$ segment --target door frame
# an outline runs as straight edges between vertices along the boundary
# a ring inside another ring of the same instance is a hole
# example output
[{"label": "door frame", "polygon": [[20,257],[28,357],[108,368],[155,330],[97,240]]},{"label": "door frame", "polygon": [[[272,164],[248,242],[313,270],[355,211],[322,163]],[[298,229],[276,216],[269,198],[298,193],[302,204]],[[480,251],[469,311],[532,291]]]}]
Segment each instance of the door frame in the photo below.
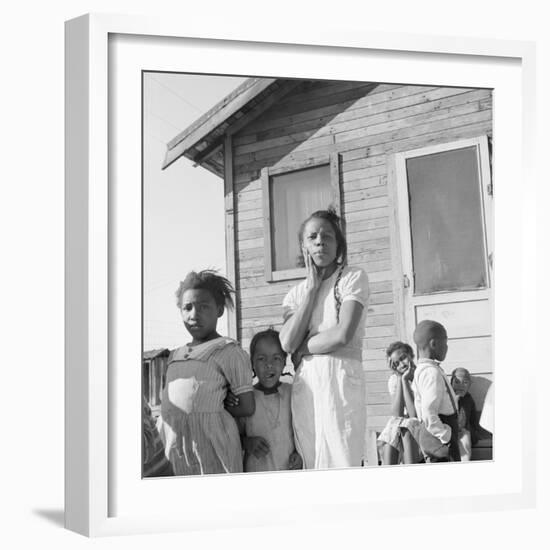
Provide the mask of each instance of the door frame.
[{"label": "door frame", "polygon": [[[452,301],[463,301],[482,298],[488,299],[492,311],[493,307],[492,301],[494,233],[493,220],[493,206],[492,199],[494,192],[491,175],[488,137],[484,135],[471,138],[451,141],[446,143],[418,148],[393,154],[388,160],[388,176],[390,184],[389,194],[392,219],[390,235],[392,252],[392,263],[394,267],[393,288],[397,312],[396,326],[399,338],[411,341],[415,323],[413,295],[414,285],[408,185],[406,171],[406,159],[473,146],[477,147],[478,159],[478,174],[481,188],[480,192],[482,224],[484,231],[484,245],[488,284],[487,289],[464,291]],[[425,303],[437,303],[447,301],[448,295],[457,293],[442,292],[424,296]]]}]

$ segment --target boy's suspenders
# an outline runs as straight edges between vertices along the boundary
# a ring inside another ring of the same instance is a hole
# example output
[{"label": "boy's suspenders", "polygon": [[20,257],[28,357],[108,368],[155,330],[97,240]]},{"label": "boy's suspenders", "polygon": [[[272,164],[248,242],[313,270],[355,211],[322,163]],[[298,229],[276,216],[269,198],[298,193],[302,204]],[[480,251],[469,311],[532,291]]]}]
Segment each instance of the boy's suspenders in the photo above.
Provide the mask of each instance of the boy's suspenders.
[{"label": "boy's suspenders", "polygon": [[438,416],[443,423],[448,425],[451,429],[451,439],[449,443],[449,454],[452,459],[456,461],[460,461],[460,450],[458,444],[458,412],[455,400],[450,390],[450,387],[446,377],[437,366],[431,364],[430,366],[437,369],[439,373],[443,378],[447,394],[450,400],[454,413],[450,415],[439,414]]},{"label": "boy's suspenders", "polygon": [[441,373],[443,377],[445,385],[446,390],[452,405],[455,414],[458,416],[458,412],[456,403],[454,398],[450,390],[450,387],[448,381],[446,377],[443,373]]},{"label": "boy's suspenders", "polygon": [[452,415],[440,415],[440,417],[451,429],[451,438],[449,448],[449,456],[456,461],[460,461],[460,451],[458,439],[459,435],[458,414],[457,406],[454,398],[450,390],[449,384],[445,374],[441,373],[444,380],[446,390],[452,405],[454,412]]},{"label": "boy's suspenders", "polygon": [[454,414],[458,415],[458,412],[456,403],[454,398],[450,390],[449,384],[446,377],[444,373],[442,373],[438,366],[428,363],[429,367],[437,369],[439,373],[442,377],[444,381],[445,388],[451,403],[454,413]]}]

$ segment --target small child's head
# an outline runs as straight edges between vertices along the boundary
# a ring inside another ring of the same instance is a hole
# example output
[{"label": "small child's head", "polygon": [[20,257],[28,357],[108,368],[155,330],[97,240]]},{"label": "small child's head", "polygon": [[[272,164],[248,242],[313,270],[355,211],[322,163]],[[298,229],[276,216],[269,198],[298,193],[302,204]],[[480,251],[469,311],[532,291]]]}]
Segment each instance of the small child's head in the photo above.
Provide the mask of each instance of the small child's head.
[{"label": "small child's head", "polygon": [[250,344],[250,354],[252,366],[255,374],[258,378],[260,384],[265,388],[272,388],[278,384],[286,363],[287,354],[282,348],[278,332],[271,328],[255,334]]},{"label": "small child's head", "polygon": [[418,348],[419,356],[440,361],[444,361],[448,350],[447,335],[445,327],[441,324],[432,320],[423,320],[416,326],[413,337],[414,341]]},{"label": "small child's head", "polygon": [[408,344],[400,341],[396,341],[389,345],[386,351],[386,355],[388,359],[389,367],[398,374],[402,374],[413,364],[414,354],[412,347]]},{"label": "small child's head", "polygon": [[176,293],[177,305],[181,312],[182,318],[186,328],[196,342],[206,341],[216,334],[217,321],[223,314],[225,306],[233,308],[233,300],[231,294],[235,292],[230,282],[213,270],[204,270],[199,272],[191,271],[180,284]]},{"label": "small child's head", "polygon": [[459,368],[454,369],[451,375],[451,385],[457,397],[462,397],[467,394],[470,388],[471,384],[471,376],[469,372],[466,368],[459,367]]},{"label": "small child's head", "polygon": [[305,249],[312,258],[316,266],[324,268],[334,263],[345,264],[347,259],[347,244],[341,226],[340,219],[334,209],[330,208],[326,210],[320,210],[313,213],[301,224],[298,235],[301,255],[299,261],[300,265],[305,265],[302,249]]}]

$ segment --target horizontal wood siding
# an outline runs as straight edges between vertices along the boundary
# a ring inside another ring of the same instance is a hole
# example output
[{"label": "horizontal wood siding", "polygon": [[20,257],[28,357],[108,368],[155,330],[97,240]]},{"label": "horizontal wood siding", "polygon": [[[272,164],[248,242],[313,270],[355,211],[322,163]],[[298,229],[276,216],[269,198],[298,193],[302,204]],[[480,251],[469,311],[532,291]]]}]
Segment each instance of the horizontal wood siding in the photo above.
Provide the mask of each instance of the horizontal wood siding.
[{"label": "horizontal wood siding", "polygon": [[342,196],[341,208],[346,223],[349,263],[364,269],[369,275],[371,293],[363,342],[363,365],[367,382],[368,423],[372,429],[381,429],[389,415],[388,376],[384,351],[387,345],[399,337],[399,314],[393,286],[396,266],[390,245],[390,206],[387,182],[387,157],[393,153],[492,133],[492,97],[491,90],[341,82],[311,82],[300,86],[233,137],[237,290],[240,303],[239,337],[246,349],[254,332],[273,326],[276,330],[282,327],[282,299],[298,280],[265,283],[264,236],[260,171],[266,167],[288,171],[318,164],[334,153],[339,153]]}]

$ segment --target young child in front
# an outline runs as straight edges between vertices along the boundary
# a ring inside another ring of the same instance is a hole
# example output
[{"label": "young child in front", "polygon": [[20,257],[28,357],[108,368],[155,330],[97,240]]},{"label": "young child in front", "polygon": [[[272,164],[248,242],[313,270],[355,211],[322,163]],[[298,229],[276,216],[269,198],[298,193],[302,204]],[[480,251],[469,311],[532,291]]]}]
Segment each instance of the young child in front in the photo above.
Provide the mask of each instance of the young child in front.
[{"label": "young child in front", "polygon": [[[234,340],[218,335],[217,323],[224,311],[224,306],[233,307],[232,287],[228,280],[210,269],[198,272],[190,272],[179,286],[176,295],[183,322],[192,339],[190,343],[173,351],[168,358],[165,387],[162,394],[161,415],[158,425],[160,434],[165,444],[165,453],[172,465],[175,475],[213,474],[242,471],[242,454],[238,427],[234,417],[248,416],[254,413],[254,398],[252,386],[252,370],[248,356]],[[223,407],[228,389],[239,398],[239,405]]]},{"label": "young child in front", "polygon": [[392,372],[388,380],[388,390],[392,399],[392,415],[378,438],[378,444],[384,465],[392,465],[401,462],[405,464],[419,463],[420,457],[418,446],[409,429],[413,423],[418,423],[414,402],[414,397],[411,385],[415,369],[413,350],[410,345],[403,342],[398,341],[391,344],[386,351],[389,366]]},{"label": "young child in front", "polygon": [[250,353],[253,369],[258,381],[254,386],[254,394],[256,406],[254,415],[241,419],[242,433],[242,443],[244,451],[244,472],[259,472],[298,469],[302,469],[302,461],[295,448],[291,414],[291,384],[281,383],[280,378],[285,367],[287,354],[282,350],[278,331],[269,329],[255,334],[250,345]]},{"label": "young child in front", "polygon": [[471,376],[468,370],[460,367],[453,370],[451,377],[451,385],[458,399],[458,417],[460,457],[462,461],[470,461],[472,454],[472,445],[475,445],[479,438],[480,427],[478,415],[473,398],[469,392],[471,384]]},{"label": "young child in front", "polygon": [[441,324],[432,320],[423,320],[416,326],[413,337],[418,349],[418,359],[413,381],[413,388],[415,396],[415,407],[417,413],[429,432],[443,443],[449,445],[449,458],[441,459],[430,459],[430,461],[460,461],[460,453],[458,443],[458,419],[456,397],[440,364],[445,359],[448,349],[446,328]]}]

